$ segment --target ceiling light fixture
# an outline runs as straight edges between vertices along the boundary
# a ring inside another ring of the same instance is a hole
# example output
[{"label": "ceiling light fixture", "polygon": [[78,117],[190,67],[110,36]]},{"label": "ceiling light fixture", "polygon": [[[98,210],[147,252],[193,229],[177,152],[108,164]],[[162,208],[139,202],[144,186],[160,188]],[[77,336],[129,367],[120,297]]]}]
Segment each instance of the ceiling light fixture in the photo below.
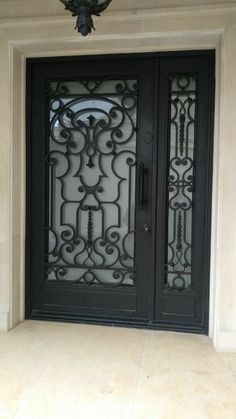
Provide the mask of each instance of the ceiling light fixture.
[{"label": "ceiling light fixture", "polygon": [[93,29],[95,30],[94,24],[93,22],[92,15],[100,16],[100,13],[104,11],[108,7],[112,0],[59,0],[65,5],[65,9],[71,11],[73,16],[77,16],[77,20],[75,29],[77,29],[83,36],[87,36]]}]

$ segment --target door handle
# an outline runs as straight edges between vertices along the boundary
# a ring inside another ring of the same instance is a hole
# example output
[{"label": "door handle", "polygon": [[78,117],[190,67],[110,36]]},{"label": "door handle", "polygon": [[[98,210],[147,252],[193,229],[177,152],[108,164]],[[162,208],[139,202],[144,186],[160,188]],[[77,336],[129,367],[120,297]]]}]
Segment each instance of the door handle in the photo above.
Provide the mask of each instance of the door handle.
[{"label": "door handle", "polygon": [[139,209],[142,210],[144,209],[144,202],[145,198],[144,187],[144,174],[145,170],[144,167],[144,163],[142,162],[140,163],[139,164],[139,188],[138,205]]}]

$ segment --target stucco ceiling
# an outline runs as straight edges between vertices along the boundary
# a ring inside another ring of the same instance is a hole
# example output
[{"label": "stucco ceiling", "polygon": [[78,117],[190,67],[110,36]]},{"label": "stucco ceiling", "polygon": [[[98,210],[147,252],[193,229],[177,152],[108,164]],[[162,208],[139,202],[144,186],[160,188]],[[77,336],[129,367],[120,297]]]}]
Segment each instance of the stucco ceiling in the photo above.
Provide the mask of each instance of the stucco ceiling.
[{"label": "stucco ceiling", "polygon": [[[33,16],[59,15],[65,13],[62,3],[58,0],[0,0],[0,18],[11,18],[16,17]],[[125,10],[152,9],[159,8],[182,7],[186,6],[188,7],[195,6],[221,4],[236,4],[236,0],[232,1],[222,0],[114,0],[109,7],[108,11]]]}]

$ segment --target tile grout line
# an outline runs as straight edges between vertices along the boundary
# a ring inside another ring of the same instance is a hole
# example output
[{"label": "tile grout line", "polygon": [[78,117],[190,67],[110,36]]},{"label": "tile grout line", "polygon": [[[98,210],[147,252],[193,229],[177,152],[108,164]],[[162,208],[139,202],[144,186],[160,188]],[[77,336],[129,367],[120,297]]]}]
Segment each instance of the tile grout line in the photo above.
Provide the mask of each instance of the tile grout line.
[{"label": "tile grout line", "polygon": [[138,386],[140,379],[141,372],[144,359],[145,354],[146,344],[147,339],[148,331],[144,331],[145,335],[143,346],[141,359],[140,360],[139,369],[138,371],[136,380],[135,385],[134,394],[132,402],[131,410],[130,419],[133,419],[134,417],[134,412],[135,404],[137,397],[137,392]]}]

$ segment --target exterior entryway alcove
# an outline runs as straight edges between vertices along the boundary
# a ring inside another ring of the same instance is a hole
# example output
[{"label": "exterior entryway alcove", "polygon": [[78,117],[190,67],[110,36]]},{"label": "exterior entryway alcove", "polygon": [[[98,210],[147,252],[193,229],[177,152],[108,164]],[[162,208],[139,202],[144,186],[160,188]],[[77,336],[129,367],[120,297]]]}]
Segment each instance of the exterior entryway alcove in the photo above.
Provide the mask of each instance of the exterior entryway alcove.
[{"label": "exterior entryway alcove", "polygon": [[[96,32],[91,37],[83,38],[73,31],[71,16],[66,16],[59,2],[55,0],[53,10],[51,2],[40,3],[37,9],[31,0],[13,0],[9,2],[2,2],[0,27],[2,33],[0,46],[1,68],[0,90],[1,94],[1,167],[0,185],[1,197],[0,237],[0,331],[8,331],[25,319],[25,219],[25,166],[25,63],[27,58],[53,56],[76,56],[85,57],[90,55],[191,50],[201,50],[214,49],[216,53],[216,85],[214,145],[213,183],[211,250],[209,335],[216,349],[223,350],[235,350],[236,346],[235,263],[236,242],[235,217],[235,202],[232,198],[235,190],[235,101],[234,94],[236,87],[235,67],[236,63],[235,39],[236,35],[236,10],[235,1],[219,4],[219,0],[208,0],[199,2],[180,0],[176,0],[174,8],[173,2],[163,2],[164,10],[153,0],[153,9],[147,9],[147,5],[140,1],[113,2],[110,10],[99,21]],[[178,7],[182,3],[183,7]]]},{"label": "exterior entryway alcove", "polygon": [[50,319],[131,325],[169,330],[208,333],[212,160],[213,148],[214,51],[193,51],[191,52],[85,57],[27,59],[27,132],[27,205],[28,209],[26,262],[27,268],[26,317],[33,319]]}]

